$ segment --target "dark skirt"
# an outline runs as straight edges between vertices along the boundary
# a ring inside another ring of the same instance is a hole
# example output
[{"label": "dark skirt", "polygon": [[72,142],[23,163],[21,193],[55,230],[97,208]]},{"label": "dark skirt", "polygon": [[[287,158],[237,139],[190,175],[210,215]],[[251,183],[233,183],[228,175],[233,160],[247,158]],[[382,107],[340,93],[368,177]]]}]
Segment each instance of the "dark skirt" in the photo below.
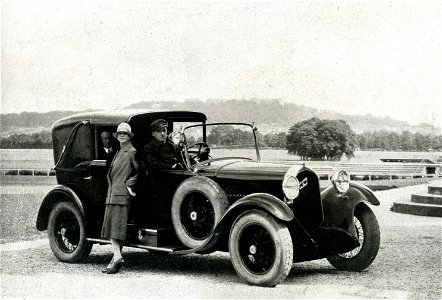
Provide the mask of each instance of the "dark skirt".
[{"label": "dark skirt", "polygon": [[128,205],[106,204],[103,224],[101,234],[102,237],[107,238],[117,239],[123,241],[127,240],[126,239],[128,216],[130,206]]}]

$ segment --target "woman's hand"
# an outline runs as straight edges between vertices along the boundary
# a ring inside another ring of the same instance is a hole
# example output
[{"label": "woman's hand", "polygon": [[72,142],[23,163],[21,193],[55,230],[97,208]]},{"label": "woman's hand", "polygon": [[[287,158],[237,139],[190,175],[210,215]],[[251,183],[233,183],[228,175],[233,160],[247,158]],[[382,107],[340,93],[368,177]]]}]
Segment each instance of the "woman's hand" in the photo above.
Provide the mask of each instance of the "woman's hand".
[{"label": "woman's hand", "polygon": [[129,192],[131,196],[136,196],[136,193],[129,187],[127,187],[127,189]]}]

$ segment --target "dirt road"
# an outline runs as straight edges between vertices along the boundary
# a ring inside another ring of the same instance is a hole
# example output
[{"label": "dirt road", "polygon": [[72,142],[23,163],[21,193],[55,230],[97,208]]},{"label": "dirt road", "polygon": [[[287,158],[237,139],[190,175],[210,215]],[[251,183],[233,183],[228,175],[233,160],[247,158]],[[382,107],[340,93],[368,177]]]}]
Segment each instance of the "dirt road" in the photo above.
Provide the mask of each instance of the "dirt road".
[{"label": "dirt road", "polygon": [[1,298],[8,298],[123,298],[273,298],[381,298],[440,299],[442,271],[441,260],[441,218],[435,218],[396,214],[389,210],[392,202],[401,199],[409,199],[411,193],[425,191],[427,184],[385,191],[375,192],[381,202],[381,206],[373,208],[381,226],[381,249],[375,261],[366,271],[359,273],[336,271],[324,260],[295,264],[286,280],[274,288],[265,288],[250,286],[243,282],[236,274],[230,262],[228,254],[219,252],[209,255],[169,256],[152,254],[142,250],[125,249],[126,267],[117,275],[105,275],[100,272],[111,257],[109,246],[95,246],[89,258],[81,264],[66,264],[57,261],[50,251],[47,240],[42,240],[5,244],[1,244]]}]

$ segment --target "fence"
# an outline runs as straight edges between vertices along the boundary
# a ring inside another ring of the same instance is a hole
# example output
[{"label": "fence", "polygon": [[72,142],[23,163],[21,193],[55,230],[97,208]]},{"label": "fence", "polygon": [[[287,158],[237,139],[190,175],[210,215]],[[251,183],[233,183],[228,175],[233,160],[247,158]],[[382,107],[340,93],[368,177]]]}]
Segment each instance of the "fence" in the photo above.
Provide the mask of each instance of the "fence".
[{"label": "fence", "polygon": [[55,170],[51,168],[47,169],[27,169],[29,168],[23,169],[17,169],[7,168],[5,169],[0,169],[0,174],[3,175],[14,175],[35,176],[54,176],[55,174]]},{"label": "fence", "polygon": [[315,170],[320,177],[329,177],[337,171],[342,169],[348,172],[353,179],[371,180],[380,179],[390,179],[414,177],[438,177],[442,176],[441,169],[442,171],[442,164],[422,164],[400,163],[337,163],[332,166],[313,166],[312,169]]},{"label": "fence", "polygon": [[[351,175],[352,179],[370,180],[383,179],[392,179],[408,177],[438,177],[442,176],[442,164],[423,164],[401,163],[335,163],[332,165],[317,165],[306,163],[306,165],[315,171],[321,179],[325,179],[329,178],[337,171],[342,169],[346,171]],[[0,169],[0,174],[5,175],[16,175],[39,176],[55,176],[55,171],[51,168],[49,169]]]}]

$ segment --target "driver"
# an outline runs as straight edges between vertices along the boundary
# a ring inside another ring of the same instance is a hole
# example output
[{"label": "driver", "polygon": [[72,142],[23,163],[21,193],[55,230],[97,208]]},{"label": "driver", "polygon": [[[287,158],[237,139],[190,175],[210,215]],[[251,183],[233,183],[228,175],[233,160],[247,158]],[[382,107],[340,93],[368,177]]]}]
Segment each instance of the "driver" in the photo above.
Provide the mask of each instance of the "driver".
[{"label": "driver", "polygon": [[143,149],[146,166],[148,170],[161,169],[181,169],[182,165],[178,161],[179,154],[182,149],[182,146],[176,144],[171,140],[177,137],[168,136],[167,133],[168,124],[166,120],[162,119],[158,119],[150,124],[149,129],[153,138]]}]

